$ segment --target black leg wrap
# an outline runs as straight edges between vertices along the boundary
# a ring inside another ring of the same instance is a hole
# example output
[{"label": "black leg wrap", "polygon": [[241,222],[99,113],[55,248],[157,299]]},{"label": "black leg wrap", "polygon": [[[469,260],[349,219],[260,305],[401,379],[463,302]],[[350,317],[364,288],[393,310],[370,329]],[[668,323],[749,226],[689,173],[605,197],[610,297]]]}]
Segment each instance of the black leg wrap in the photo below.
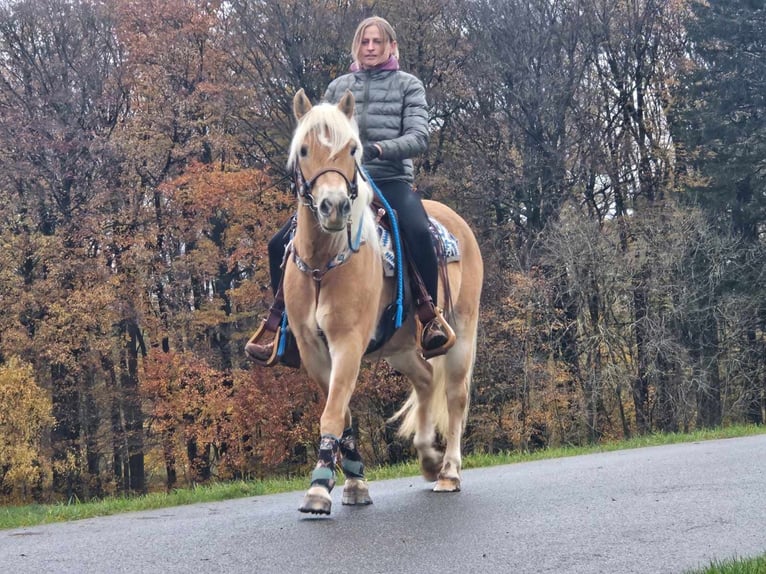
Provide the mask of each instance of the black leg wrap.
[{"label": "black leg wrap", "polygon": [[323,486],[330,492],[335,484],[335,463],[339,448],[339,439],[333,435],[323,435],[320,440],[317,464],[311,475],[311,485],[314,486],[318,485]]},{"label": "black leg wrap", "polygon": [[340,451],[342,455],[341,467],[346,477],[364,479],[364,467],[361,456],[356,447],[356,441],[354,436],[353,429],[350,427],[344,430],[340,442]]}]

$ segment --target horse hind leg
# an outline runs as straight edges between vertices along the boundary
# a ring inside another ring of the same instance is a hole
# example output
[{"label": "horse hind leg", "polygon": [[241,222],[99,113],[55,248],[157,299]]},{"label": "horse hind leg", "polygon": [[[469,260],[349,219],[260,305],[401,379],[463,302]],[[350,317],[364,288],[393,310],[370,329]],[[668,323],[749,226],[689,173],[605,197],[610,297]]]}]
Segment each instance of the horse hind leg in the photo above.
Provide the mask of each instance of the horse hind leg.
[{"label": "horse hind leg", "polygon": [[400,410],[392,417],[391,421],[402,419],[398,434],[403,437],[413,437],[413,444],[418,454],[421,473],[425,479],[430,482],[436,481],[442,465],[443,454],[434,447],[436,436],[436,427],[432,418],[432,412],[431,405],[435,390],[433,386],[433,373],[431,365],[413,353],[405,359],[401,357],[396,361],[390,362],[394,368],[405,374],[413,385],[414,389],[410,396]]},{"label": "horse hind leg", "polygon": [[437,375],[445,378],[445,389],[447,404],[447,425],[443,432],[446,442],[444,457],[433,491],[438,492],[455,492],[460,490],[461,486],[460,474],[462,465],[461,444],[464,422],[468,405],[469,389],[475,353],[475,346],[472,340],[464,337],[452,350],[438,370]]},{"label": "horse hind leg", "polygon": [[425,480],[432,482],[437,480],[440,471],[442,467],[443,457],[443,453],[435,447],[436,439],[436,429],[432,420],[429,408],[431,401],[429,396],[421,395],[418,396],[418,404],[415,410],[417,421],[417,427],[414,433],[413,440],[413,444],[417,450],[421,473]]},{"label": "horse hind leg", "polygon": [[344,430],[340,443],[340,452],[342,456],[341,466],[346,478],[343,490],[342,505],[367,505],[372,504],[372,500],[369,494],[369,488],[366,480],[364,476],[364,465],[360,454],[357,448],[353,430],[350,426]]},{"label": "horse hind leg", "polygon": [[[418,455],[419,463],[422,475],[426,481],[431,482],[438,480],[439,474],[442,466],[443,454],[433,446],[435,435],[431,434],[431,439],[426,439],[419,441],[414,441]],[[425,434],[422,436],[426,437],[429,435]]]}]

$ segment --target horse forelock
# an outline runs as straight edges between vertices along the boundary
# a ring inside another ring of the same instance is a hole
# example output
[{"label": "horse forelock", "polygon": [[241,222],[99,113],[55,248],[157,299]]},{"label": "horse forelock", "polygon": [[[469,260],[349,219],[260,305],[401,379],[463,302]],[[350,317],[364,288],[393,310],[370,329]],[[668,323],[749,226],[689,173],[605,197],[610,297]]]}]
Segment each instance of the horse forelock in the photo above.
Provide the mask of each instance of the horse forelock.
[{"label": "horse forelock", "polygon": [[297,165],[301,148],[310,139],[317,144],[327,148],[331,158],[344,149],[350,140],[356,144],[357,154],[361,154],[361,145],[355,121],[346,116],[334,105],[327,103],[323,103],[315,106],[300,119],[296,128],[291,144],[288,162],[288,167],[292,168]]}]

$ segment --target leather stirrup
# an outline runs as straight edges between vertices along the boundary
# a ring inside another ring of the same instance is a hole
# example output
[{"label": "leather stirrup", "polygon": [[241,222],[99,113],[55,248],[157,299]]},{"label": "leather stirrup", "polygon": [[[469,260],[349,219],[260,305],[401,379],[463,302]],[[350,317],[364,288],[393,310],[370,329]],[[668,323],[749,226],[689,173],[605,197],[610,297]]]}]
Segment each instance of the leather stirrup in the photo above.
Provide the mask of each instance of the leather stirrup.
[{"label": "leather stirrup", "polygon": [[447,337],[447,341],[439,347],[428,350],[422,348],[422,333],[425,326],[418,319],[418,343],[421,348],[421,351],[425,359],[428,359],[446,354],[454,345],[456,341],[456,334],[444,317],[441,309],[434,306],[433,308],[435,316],[431,321],[438,321],[443,331]]}]

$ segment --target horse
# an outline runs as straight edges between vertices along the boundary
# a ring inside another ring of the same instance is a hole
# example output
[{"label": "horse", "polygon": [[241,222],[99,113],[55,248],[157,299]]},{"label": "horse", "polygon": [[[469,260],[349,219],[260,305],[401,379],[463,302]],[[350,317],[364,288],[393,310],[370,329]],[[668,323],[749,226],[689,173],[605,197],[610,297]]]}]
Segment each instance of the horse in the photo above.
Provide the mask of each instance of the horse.
[{"label": "horse", "polygon": [[[288,168],[293,171],[298,206],[290,256],[286,260],[282,282],[287,319],[308,376],[320,387],[327,401],[320,418],[318,460],[299,511],[314,514],[330,514],[338,460],[345,476],[342,501],[346,505],[372,504],[361,458],[352,427],[352,416],[349,407],[363,359],[386,307],[395,299],[396,279],[385,276],[375,214],[371,207],[374,191],[361,168],[362,146],[354,119],[355,99],[349,90],[336,105],[324,102],[313,106],[301,88],[293,97],[293,112],[297,123],[289,149]],[[414,389],[393,419],[401,421],[399,434],[406,438],[412,436],[423,477],[434,484],[434,492],[458,492],[461,487],[461,441],[468,409],[470,387],[476,353],[479,306],[484,268],[477,240],[467,223],[446,205],[424,199],[425,210],[456,238],[460,251],[460,260],[447,263],[448,289],[440,277],[439,302],[448,300],[446,315],[458,338],[447,354],[426,360],[420,348],[415,314],[410,312],[388,341],[371,355],[385,359],[392,368],[406,376]],[[436,448],[437,431],[445,443],[444,452]]]}]

